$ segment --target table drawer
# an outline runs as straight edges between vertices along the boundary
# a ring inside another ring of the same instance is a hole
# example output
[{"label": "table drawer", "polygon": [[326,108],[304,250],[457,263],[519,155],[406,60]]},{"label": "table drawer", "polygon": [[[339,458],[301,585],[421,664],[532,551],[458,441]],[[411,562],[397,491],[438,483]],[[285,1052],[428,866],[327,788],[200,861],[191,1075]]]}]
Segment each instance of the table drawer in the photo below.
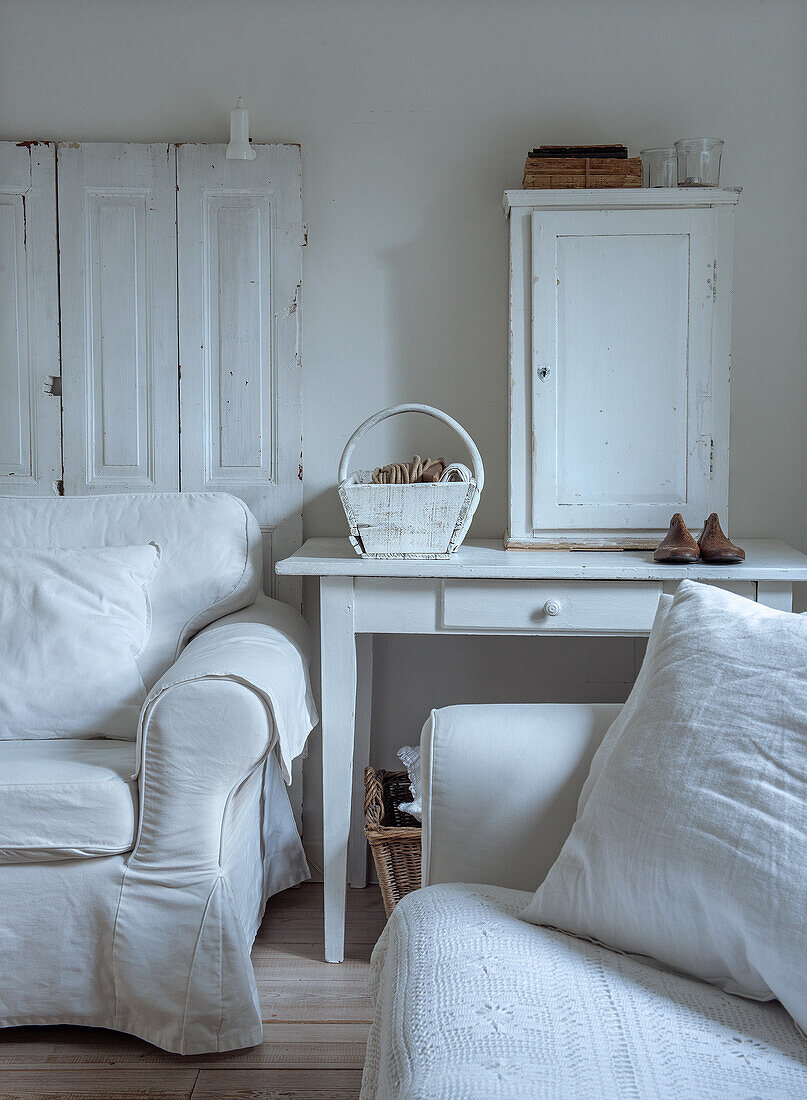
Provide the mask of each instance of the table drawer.
[{"label": "table drawer", "polygon": [[663,586],[660,582],[578,581],[564,582],[544,582],[509,580],[448,580],[443,581],[442,604],[442,625],[444,629],[499,632],[624,634],[649,632]]}]

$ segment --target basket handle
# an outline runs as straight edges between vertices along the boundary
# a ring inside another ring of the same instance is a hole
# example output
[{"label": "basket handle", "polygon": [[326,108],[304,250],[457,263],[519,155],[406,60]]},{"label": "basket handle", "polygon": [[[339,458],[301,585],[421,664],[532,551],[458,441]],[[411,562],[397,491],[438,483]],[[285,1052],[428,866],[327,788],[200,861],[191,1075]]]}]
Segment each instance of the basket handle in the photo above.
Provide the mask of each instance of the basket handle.
[{"label": "basket handle", "polygon": [[424,404],[410,403],[390,407],[376,413],[359,426],[347,442],[341,457],[338,470],[338,483],[343,482],[348,475],[350,458],[356,445],[365,434],[383,420],[402,413],[415,412],[428,415],[448,425],[460,436],[470,455],[477,488],[481,493],[484,483],[484,468],[480,452],[467,431],[452,417],[438,409]]}]

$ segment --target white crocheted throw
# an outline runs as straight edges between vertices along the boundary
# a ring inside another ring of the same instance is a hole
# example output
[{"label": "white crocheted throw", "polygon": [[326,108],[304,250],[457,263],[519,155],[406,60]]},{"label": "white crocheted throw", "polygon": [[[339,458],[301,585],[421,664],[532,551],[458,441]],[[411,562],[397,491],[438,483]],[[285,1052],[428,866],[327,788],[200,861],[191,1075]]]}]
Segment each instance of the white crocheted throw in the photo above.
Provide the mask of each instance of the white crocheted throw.
[{"label": "white crocheted throw", "polygon": [[371,990],[375,1006],[361,1093],[362,1100],[708,1100],[784,1099],[807,1096],[807,1042],[778,1002],[760,1003],[729,995],[714,986],[654,968],[638,960],[550,929],[530,925],[518,918],[531,894],[494,887],[453,884],[429,887],[409,894],[396,907],[372,955]]}]

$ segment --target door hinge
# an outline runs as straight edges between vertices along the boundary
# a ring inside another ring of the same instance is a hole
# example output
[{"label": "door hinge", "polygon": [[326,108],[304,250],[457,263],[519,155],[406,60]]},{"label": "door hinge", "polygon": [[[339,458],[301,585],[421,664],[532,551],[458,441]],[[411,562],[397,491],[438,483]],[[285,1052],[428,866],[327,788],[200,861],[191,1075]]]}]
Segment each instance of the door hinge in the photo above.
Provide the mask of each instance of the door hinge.
[{"label": "door hinge", "polygon": [[46,375],[43,387],[44,394],[49,396],[62,397],[62,379],[61,375]]}]

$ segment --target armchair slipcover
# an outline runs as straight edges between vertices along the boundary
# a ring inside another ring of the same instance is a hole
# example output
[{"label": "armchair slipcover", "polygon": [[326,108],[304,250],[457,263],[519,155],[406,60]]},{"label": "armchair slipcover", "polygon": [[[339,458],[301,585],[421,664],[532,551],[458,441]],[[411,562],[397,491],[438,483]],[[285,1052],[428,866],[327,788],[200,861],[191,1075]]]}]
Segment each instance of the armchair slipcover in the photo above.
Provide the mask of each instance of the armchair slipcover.
[{"label": "armchair slipcover", "polygon": [[594,754],[621,707],[613,704],[495,704],[449,707],[434,711],[422,730],[421,751],[423,786],[423,889],[408,894],[397,906],[372,954],[370,984],[374,1010],[360,1100],[444,1100],[447,1096],[483,1100],[684,1100],[690,1098],[787,1098],[807,1095],[807,1042],[781,1004],[736,998],[714,986],[556,930],[527,923],[520,916],[556,858],[574,823],[577,803]]},{"label": "armchair slipcover", "polygon": [[151,588],[153,631],[139,664],[147,692],[135,740],[58,740],[58,716],[54,716],[55,740],[0,743],[0,1026],[69,1023],[118,1029],[180,1054],[221,1051],[260,1043],[262,1027],[250,951],[268,896],[308,878],[307,864],[283,782],[317,719],[308,680],[305,624],[295,611],[261,595],[261,543],[257,523],[241,502],[225,494],[159,494],[56,499],[0,498],[0,546],[17,548],[122,545],[156,541],[163,557]]}]

